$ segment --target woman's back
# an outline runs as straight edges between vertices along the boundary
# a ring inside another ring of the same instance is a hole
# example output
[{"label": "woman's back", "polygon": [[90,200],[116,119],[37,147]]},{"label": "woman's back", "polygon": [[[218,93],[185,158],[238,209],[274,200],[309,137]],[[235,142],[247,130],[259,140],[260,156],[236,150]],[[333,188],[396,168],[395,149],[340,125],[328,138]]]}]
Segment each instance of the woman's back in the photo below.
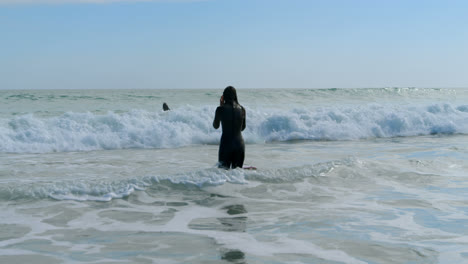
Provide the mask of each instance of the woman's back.
[{"label": "woman's back", "polygon": [[241,133],[245,128],[245,112],[244,108],[240,105],[234,103],[233,105],[229,104],[226,104],[222,106],[218,107],[220,112],[223,136],[242,136]]}]

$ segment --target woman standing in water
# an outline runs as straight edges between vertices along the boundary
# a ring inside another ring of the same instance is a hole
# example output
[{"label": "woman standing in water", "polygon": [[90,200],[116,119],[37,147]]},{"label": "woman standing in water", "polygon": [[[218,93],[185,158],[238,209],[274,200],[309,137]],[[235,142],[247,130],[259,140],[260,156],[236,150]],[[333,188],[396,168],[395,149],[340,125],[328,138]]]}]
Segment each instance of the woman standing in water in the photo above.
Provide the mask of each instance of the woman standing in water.
[{"label": "woman standing in water", "polygon": [[246,128],[245,115],[245,109],[238,103],[237,94],[235,88],[231,86],[225,87],[225,89],[220,99],[220,105],[216,110],[213,126],[216,129],[218,129],[221,121],[222,127],[222,133],[218,155],[219,167],[226,168],[226,169],[239,167],[242,168],[245,155],[245,147],[243,138],[241,132]]}]

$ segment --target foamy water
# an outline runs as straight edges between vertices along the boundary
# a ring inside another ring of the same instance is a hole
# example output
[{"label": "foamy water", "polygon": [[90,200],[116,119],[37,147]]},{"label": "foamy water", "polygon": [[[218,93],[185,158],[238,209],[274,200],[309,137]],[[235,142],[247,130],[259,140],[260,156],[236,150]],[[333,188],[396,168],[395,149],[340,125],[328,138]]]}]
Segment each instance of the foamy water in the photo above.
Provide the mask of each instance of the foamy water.
[{"label": "foamy water", "polygon": [[[468,201],[466,175],[468,168],[468,90],[390,88],[385,89],[271,90],[238,90],[239,101],[247,108],[247,127],[243,134],[246,141],[246,164],[258,167],[256,171],[216,169],[216,160],[220,132],[210,126],[221,90],[159,90],[1,91],[0,140],[0,263],[13,263],[265,263],[468,263]],[[162,102],[167,102],[172,110],[163,113]]]},{"label": "foamy water", "polygon": [[[6,109],[0,120],[0,151],[11,153],[34,153],[153,148],[172,148],[203,144],[217,144],[219,140],[219,131],[214,130],[211,125],[215,105],[204,104],[194,99],[194,105],[186,104],[166,113],[156,108],[163,100],[162,96],[124,94],[119,98],[112,97],[106,98],[102,90],[95,97],[87,96],[65,96],[63,91],[53,91],[59,94],[53,96],[45,94],[40,97],[30,92],[18,92],[18,95],[5,94],[4,101],[18,108],[23,107],[23,111],[13,111]],[[394,98],[378,102],[380,94],[357,103],[355,98],[345,103],[346,97],[340,99],[338,103],[315,104],[317,93],[304,98],[302,90],[291,92],[288,98],[284,95],[285,91],[275,90],[273,94],[283,92],[272,99],[265,99],[264,105],[258,102],[251,106],[245,105],[248,111],[247,126],[244,136],[247,143],[257,143],[298,140],[351,140],[416,136],[439,134],[468,134],[468,106],[466,102],[457,103],[451,102],[459,96],[454,92],[448,96],[449,101],[429,101],[422,103],[420,99],[413,99],[416,103],[410,103],[398,90],[394,90]],[[45,104],[65,104],[61,106],[55,106],[55,113],[45,113],[40,105],[32,107],[29,103],[43,100]],[[142,96],[147,109],[129,108],[121,105],[135,98],[142,100]],[[68,104],[72,103],[72,108],[82,108],[81,97],[90,108],[83,112],[74,112],[67,109]],[[200,92],[207,104],[214,100],[214,92],[204,93]],[[194,91],[182,91],[180,95],[189,97],[180,99],[189,103]],[[340,90],[328,90],[331,94],[340,92],[339,96],[350,96]],[[255,98],[257,91],[266,92],[261,90],[249,90],[247,94]],[[101,100],[110,108],[105,111],[99,107]],[[444,92],[437,90],[429,90],[435,94]],[[465,96],[466,90],[460,90],[461,95]],[[358,96],[363,92],[355,89]],[[421,96],[425,96],[428,92],[424,90]],[[364,90],[376,93],[373,89]],[[148,95],[157,92],[147,91]],[[385,94],[389,91],[379,90]],[[331,100],[324,96],[326,101]]]}]

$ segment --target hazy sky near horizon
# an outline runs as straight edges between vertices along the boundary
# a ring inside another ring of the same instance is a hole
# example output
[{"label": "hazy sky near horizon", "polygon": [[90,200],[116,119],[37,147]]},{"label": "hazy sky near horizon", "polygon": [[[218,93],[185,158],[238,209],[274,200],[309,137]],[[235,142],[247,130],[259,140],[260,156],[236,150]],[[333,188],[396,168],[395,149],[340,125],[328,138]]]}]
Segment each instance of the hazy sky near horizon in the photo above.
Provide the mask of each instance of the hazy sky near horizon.
[{"label": "hazy sky near horizon", "polygon": [[468,87],[468,1],[460,0],[251,0],[139,0],[0,0],[0,89],[26,89],[171,88],[223,88],[229,84],[239,88],[333,88],[382,87]]}]

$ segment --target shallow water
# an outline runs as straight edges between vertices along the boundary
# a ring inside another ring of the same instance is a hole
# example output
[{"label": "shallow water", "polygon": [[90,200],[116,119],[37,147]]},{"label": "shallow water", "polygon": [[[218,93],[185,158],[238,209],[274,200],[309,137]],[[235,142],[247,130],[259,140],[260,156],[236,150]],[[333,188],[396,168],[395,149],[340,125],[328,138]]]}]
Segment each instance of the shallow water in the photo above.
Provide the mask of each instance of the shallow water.
[{"label": "shallow water", "polygon": [[[171,114],[149,109],[130,110],[122,112],[84,114],[76,109],[66,114],[66,107],[54,115],[14,115],[4,111],[0,135],[10,138],[0,145],[4,151],[0,154],[0,263],[330,263],[468,263],[468,182],[468,138],[462,125],[454,122],[468,118],[462,104],[436,91],[425,91],[426,98],[404,95],[405,101],[414,101],[415,111],[398,118],[387,118],[380,128],[393,128],[393,135],[368,137],[348,138],[333,140],[322,136],[316,141],[314,131],[303,127],[283,124],[317,117],[323,106],[302,112],[285,108],[276,114],[265,110],[266,117],[253,129],[244,133],[247,143],[246,164],[256,166],[258,170],[224,170],[216,168],[218,131],[209,131],[211,139],[194,139],[190,130],[172,136],[187,143],[180,145],[152,145],[143,139],[145,124],[158,123],[184,130],[184,126],[204,130],[204,125],[185,120],[186,108],[174,106]],[[364,119],[370,106],[364,104],[370,96],[379,109],[396,109],[397,94],[378,101],[380,96],[367,95],[360,106],[354,104],[360,95],[347,95],[336,99],[341,102],[328,110],[328,114],[342,110],[343,122],[355,122],[355,129],[371,119]],[[106,128],[85,130],[86,126],[60,126],[50,120],[71,120],[79,116],[90,122],[106,116],[127,129],[113,131]],[[430,128],[420,135],[405,135],[410,130],[424,131],[421,127],[410,127],[415,113],[433,126],[455,129],[455,133],[438,133],[432,136]],[[66,145],[65,138],[78,139],[89,138],[90,134],[117,137],[110,146],[98,140],[96,145]],[[45,130],[59,131],[64,140],[46,141]],[[445,116],[437,119],[420,109],[435,110],[429,106],[442,106],[436,114]],[[321,123],[339,129],[344,129],[336,118],[325,120]],[[194,105],[188,109],[200,109],[198,114],[215,112],[208,106]],[[341,107],[343,102],[362,118],[347,114]],[[44,134],[40,137],[26,137],[28,129]],[[322,92],[329,101],[334,91],[314,91],[314,96]],[[22,130],[11,128],[12,119],[23,125]],[[299,96],[292,92],[282,91],[284,99]],[[264,113],[251,108],[257,118]],[[244,94],[247,102],[254,100]],[[45,123],[52,127],[40,129]],[[152,116],[156,119],[139,120]],[[18,119],[30,121],[22,124]],[[120,105],[118,100],[110,105]],[[134,141],[126,139],[135,135]],[[141,148],[135,142],[142,142]]]}]

